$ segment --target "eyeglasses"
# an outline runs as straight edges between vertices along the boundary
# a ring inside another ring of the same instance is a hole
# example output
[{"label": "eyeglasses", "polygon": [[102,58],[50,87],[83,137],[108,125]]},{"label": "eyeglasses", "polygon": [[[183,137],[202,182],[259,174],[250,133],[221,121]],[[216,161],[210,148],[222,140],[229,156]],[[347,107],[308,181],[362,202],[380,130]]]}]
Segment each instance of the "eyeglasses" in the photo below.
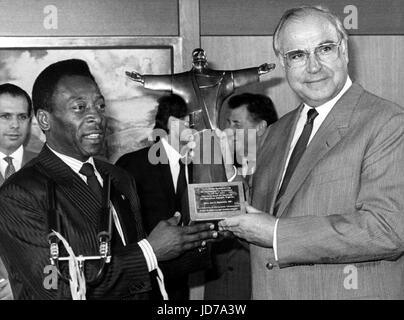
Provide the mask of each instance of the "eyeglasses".
[{"label": "eyeglasses", "polygon": [[342,39],[338,42],[326,43],[319,46],[315,48],[311,51],[296,49],[287,52],[282,55],[286,61],[286,63],[289,68],[293,68],[300,67],[306,65],[307,61],[309,58],[311,52],[313,52],[317,59],[322,62],[333,62],[338,58],[339,54],[339,48],[341,44]]}]

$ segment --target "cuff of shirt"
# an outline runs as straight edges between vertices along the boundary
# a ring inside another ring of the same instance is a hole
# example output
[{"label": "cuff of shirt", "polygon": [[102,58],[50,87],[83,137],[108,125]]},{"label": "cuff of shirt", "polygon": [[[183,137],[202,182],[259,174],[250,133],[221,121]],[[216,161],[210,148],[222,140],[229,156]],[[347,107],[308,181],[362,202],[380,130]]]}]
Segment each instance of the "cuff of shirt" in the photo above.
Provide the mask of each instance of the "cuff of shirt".
[{"label": "cuff of shirt", "polygon": [[157,258],[156,257],[152,247],[151,246],[149,242],[145,239],[139,241],[138,244],[142,250],[143,253],[145,257],[147,263],[148,271],[150,272],[158,268]]},{"label": "cuff of shirt", "polygon": [[280,218],[277,218],[275,224],[274,228],[273,241],[273,248],[275,260],[278,261],[277,243],[277,230],[279,219]]}]

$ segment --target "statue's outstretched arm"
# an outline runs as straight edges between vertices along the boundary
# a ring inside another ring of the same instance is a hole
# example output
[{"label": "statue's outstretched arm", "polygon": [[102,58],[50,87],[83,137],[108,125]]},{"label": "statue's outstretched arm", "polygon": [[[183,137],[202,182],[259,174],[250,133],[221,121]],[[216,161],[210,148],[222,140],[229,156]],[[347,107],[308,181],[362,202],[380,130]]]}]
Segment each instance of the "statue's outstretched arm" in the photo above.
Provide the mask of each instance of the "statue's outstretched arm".
[{"label": "statue's outstretched arm", "polygon": [[135,71],[132,72],[126,71],[126,75],[132,80],[141,83],[145,88],[153,90],[170,91],[172,91],[172,75],[143,75]]},{"label": "statue's outstretched arm", "polygon": [[271,71],[275,68],[275,64],[271,63],[272,64],[264,63],[258,67],[236,70],[232,72],[233,76],[234,86],[234,88],[236,88],[256,82],[259,82],[259,76],[263,74],[267,73]]},{"label": "statue's outstretched arm", "polygon": [[142,83],[143,85],[144,83],[144,79],[143,75],[142,75],[139,73],[135,71],[129,72],[130,71],[125,71],[125,73],[131,80]]},{"label": "statue's outstretched arm", "polygon": [[261,65],[258,68],[258,74],[260,75],[265,74],[275,69],[276,65],[273,63],[267,64],[269,63],[265,63]]}]

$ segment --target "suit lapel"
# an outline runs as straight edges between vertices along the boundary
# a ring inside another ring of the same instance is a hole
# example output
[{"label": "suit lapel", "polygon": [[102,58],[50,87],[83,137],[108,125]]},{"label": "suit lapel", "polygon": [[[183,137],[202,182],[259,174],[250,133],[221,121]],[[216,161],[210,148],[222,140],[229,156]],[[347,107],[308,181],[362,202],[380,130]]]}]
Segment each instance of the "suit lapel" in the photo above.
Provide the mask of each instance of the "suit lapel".
[{"label": "suit lapel", "polygon": [[[281,128],[277,128],[277,135],[273,143],[276,143],[275,152],[273,152],[272,143],[269,144],[269,150],[265,150],[265,145],[263,145],[262,153],[260,150],[257,156],[257,169],[255,174],[264,175],[263,181],[272,181],[269,184],[269,190],[263,190],[266,194],[270,194],[272,196],[267,198],[267,206],[262,210],[269,210],[269,212],[272,216],[273,209],[280,184],[284,167],[287,159],[289,147],[290,146],[300,113],[304,105],[300,105],[296,110],[287,115],[288,119],[285,120],[285,122]],[[266,169],[266,165],[269,158],[274,167],[269,170]],[[264,170],[259,170],[260,163],[262,165]],[[270,135],[272,140],[274,138],[269,131],[268,135]],[[253,186],[252,192],[254,192],[254,188]]]},{"label": "suit lapel", "polygon": [[[117,214],[126,243],[137,242],[138,238],[143,236],[143,229],[139,229],[140,224],[135,223],[142,220],[139,213],[139,209],[132,207],[131,198],[133,203],[139,199],[133,199],[134,193],[129,192],[132,188],[125,183],[128,181],[119,176],[110,164],[106,164],[95,159],[94,160],[97,169],[103,177],[109,175],[111,178],[111,201]],[[130,212],[134,214],[127,214]],[[113,233],[116,231],[114,228]]]},{"label": "suit lapel", "polygon": [[49,178],[53,179],[62,192],[84,217],[86,217],[92,225],[97,225],[98,221],[98,214],[102,204],[99,201],[91,191],[86,183],[68,166],[51,151],[45,146],[44,147],[38,157],[39,162],[43,165],[45,172],[44,172]]},{"label": "suit lapel", "polygon": [[307,177],[320,160],[342,139],[349,127],[353,112],[363,91],[362,87],[354,83],[351,88],[346,92],[336,104],[323,122],[310,143],[297,166],[289,183],[286,191],[281,200],[277,216],[281,216]]},{"label": "suit lapel", "polygon": [[160,156],[161,162],[156,165],[159,171],[159,176],[163,177],[162,178],[160,182],[161,183],[164,190],[164,194],[166,195],[167,203],[169,204],[169,208],[174,208],[175,204],[174,205],[175,193],[175,188],[173,182],[172,175],[169,163],[167,154],[163,145],[161,142],[157,142],[160,143]]}]

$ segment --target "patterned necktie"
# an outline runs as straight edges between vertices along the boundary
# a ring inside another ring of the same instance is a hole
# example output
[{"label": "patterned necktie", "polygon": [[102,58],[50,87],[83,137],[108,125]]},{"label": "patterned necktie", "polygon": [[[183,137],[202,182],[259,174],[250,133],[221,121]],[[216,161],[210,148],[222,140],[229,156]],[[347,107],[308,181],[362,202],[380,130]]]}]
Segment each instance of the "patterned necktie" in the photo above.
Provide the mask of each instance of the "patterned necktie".
[{"label": "patterned necktie", "polygon": [[314,119],[318,116],[318,112],[314,108],[310,108],[310,109],[307,113],[307,120],[301,135],[298,140],[292,153],[286,170],[282,184],[277,196],[275,206],[274,215],[276,215],[279,204],[278,200],[282,197],[286,190],[289,182],[297,165],[299,162],[307,146],[313,127]]},{"label": "patterned necktie", "polygon": [[101,202],[102,198],[102,189],[100,184],[95,174],[93,165],[89,163],[84,163],[82,167],[79,172],[87,177],[87,183],[90,188],[99,201]]},{"label": "patterned necktie", "polygon": [[5,171],[5,180],[7,179],[16,171],[14,166],[13,163],[13,158],[9,156],[6,156],[4,159],[8,164]]}]

